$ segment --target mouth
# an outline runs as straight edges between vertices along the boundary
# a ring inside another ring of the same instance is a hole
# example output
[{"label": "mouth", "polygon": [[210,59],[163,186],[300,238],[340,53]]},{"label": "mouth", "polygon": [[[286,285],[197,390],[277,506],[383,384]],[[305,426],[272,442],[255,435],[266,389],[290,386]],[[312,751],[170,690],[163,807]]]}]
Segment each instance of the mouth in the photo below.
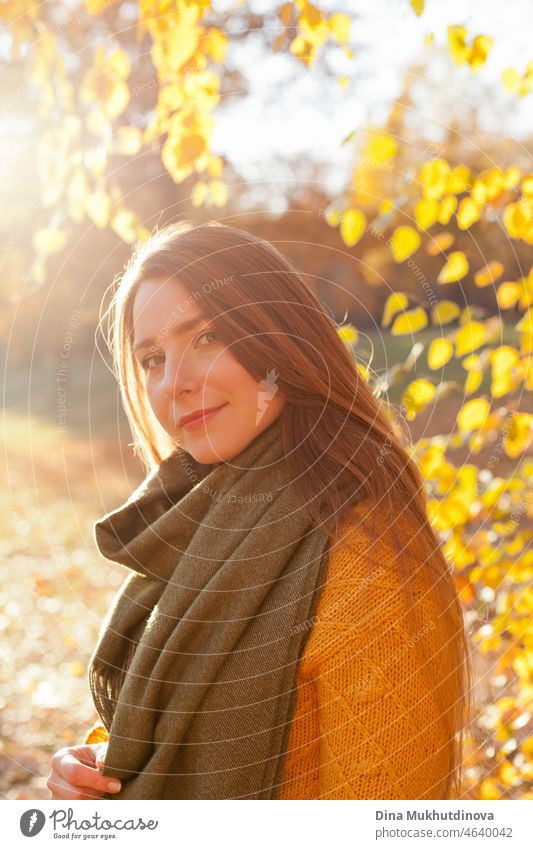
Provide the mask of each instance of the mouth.
[{"label": "mouth", "polygon": [[228,404],[226,403],[217,407],[205,409],[197,414],[193,414],[193,417],[189,416],[183,416],[179,421],[180,426],[187,430],[192,430],[202,426]]}]

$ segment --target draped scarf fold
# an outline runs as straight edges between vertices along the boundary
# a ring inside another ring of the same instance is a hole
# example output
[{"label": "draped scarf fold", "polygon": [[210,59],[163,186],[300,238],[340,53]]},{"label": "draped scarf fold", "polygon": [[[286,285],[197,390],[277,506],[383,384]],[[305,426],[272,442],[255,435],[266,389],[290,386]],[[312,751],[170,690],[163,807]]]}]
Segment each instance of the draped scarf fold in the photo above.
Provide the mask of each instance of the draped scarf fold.
[{"label": "draped scarf fold", "polygon": [[186,452],[177,449],[150,474],[124,504],[96,522],[93,533],[100,553],[130,570],[107,613],[89,663],[89,682],[96,709],[110,736],[103,775],[121,778],[122,790],[104,798],[125,799],[273,799],[279,788],[294,704],[296,668],[310,630],[302,625],[313,617],[327,570],[328,538],[323,529],[310,521],[287,475],[279,419],[275,420],[230,462],[199,464]]}]

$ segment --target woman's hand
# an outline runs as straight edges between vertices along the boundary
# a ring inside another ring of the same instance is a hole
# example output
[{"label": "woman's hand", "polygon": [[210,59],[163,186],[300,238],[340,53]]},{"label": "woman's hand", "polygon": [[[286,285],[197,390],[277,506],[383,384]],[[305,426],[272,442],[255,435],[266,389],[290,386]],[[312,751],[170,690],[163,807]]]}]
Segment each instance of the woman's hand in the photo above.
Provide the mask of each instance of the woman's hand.
[{"label": "woman's hand", "polygon": [[81,800],[102,798],[103,794],[117,792],[121,788],[121,781],[103,776],[100,771],[104,765],[108,742],[60,748],[52,757],[52,770],[47,780],[47,786],[51,794],[51,799],[64,799]]}]

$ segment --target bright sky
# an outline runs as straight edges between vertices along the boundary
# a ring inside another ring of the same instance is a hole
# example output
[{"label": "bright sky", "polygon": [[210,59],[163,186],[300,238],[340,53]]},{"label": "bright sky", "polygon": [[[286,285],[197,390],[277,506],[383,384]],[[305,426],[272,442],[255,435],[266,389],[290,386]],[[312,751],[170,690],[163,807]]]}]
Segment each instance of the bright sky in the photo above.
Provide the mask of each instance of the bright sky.
[{"label": "bright sky", "polygon": [[[530,0],[426,0],[426,11],[417,19],[408,0],[320,0],[323,10],[349,12],[353,20],[351,45],[355,55],[352,61],[341,55],[329,64],[338,74],[350,77],[350,88],[342,90],[334,77],[327,79],[319,62],[309,71],[286,55],[262,52],[259,39],[251,38],[249,44],[231,45],[228,59],[246,70],[251,95],[218,109],[213,145],[215,152],[226,154],[246,179],[254,181],[274,180],[267,185],[259,183],[249,199],[268,203],[272,211],[282,211],[283,205],[275,190],[275,180],[281,187],[294,178],[286,159],[307,154],[328,165],[327,188],[338,192],[344,185],[353,157],[353,148],[339,146],[343,138],[356,128],[385,122],[391,102],[400,94],[403,70],[425,56],[424,37],[434,32],[431,88],[419,84],[418,115],[430,140],[439,141],[439,122],[454,109],[464,109],[469,102],[483,106],[482,122],[487,131],[522,138],[533,129],[533,94],[519,98],[508,93],[501,82],[501,71],[510,64],[523,74],[527,61],[532,60],[533,4]],[[484,68],[473,74],[467,65],[456,67],[448,62],[447,31],[448,24],[466,25],[471,37],[482,34],[493,36],[495,45]],[[251,0],[250,5],[256,11],[273,8],[272,0]],[[213,0],[216,8],[234,6],[232,0]]]},{"label": "bright sky", "polygon": [[[527,62],[532,60],[533,2],[527,0],[427,0],[423,16],[417,19],[408,0],[317,0],[325,11],[345,11],[352,17],[351,46],[355,55],[351,61],[333,46],[326,60],[322,58],[309,70],[289,55],[262,50],[263,36],[250,35],[246,43],[230,43],[226,64],[240,69],[248,76],[250,95],[221,105],[215,112],[214,152],[226,155],[251,186],[246,202],[280,213],[285,207],[282,195],[296,178],[290,161],[307,155],[325,166],[325,189],[335,194],[343,189],[354,161],[353,146],[340,143],[351,131],[370,125],[378,126],[386,121],[391,102],[400,94],[403,74],[408,66],[422,60],[427,50],[433,50],[430,67],[431,80],[421,81],[414,90],[417,112],[412,116],[430,141],[438,142],[443,120],[457,112],[467,111],[469,102],[482,107],[481,120],[487,132],[514,137],[518,144],[533,128],[533,93],[520,98],[507,92],[501,81],[501,71],[511,65],[523,74]],[[473,74],[468,66],[456,67],[450,63],[447,48],[447,27],[450,23],[467,26],[471,38],[482,33],[493,37],[495,45],[484,68]],[[276,10],[281,4],[272,0],[246,0],[254,11]],[[14,124],[9,101],[0,107],[0,131]],[[240,7],[236,0],[212,0],[215,10]],[[336,80],[337,74],[350,78],[349,89],[342,90]],[[426,34],[435,33],[434,47],[423,48]],[[10,171],[10,157],[2,155],[0,165]],[[329,78],[324,72],[324,60],[334,73]],[[281,28],[272,31],[269,41],[273,42]],[[77,7],[82,0],[65,0]]]}]

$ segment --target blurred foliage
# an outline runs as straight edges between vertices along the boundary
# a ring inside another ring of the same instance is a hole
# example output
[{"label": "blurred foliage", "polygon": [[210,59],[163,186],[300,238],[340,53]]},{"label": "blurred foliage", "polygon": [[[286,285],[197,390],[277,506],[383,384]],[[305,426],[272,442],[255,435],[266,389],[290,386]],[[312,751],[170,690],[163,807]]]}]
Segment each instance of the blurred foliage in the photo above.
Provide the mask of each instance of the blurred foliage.
[{"label": "blurred foliage", "polygon": [[[423,67],[405,74],[403,89],[384,124],[351,132],[342,142],[353,149],[353,172],[341,197],[324,199],[308,176],[304,194],[291,206],[308,214],[291,224],[292,258],[308,271],[319,294],[350,317],[338,331],[377,396],[387,399],[391,422],[405,427],[413,437],[412,450],[426,481],[432,519],[453,567],[475,650],[477,709],[470,728],[467,775],[473,793],[483,799],[533,798],[533,589],[533,461],[531,457],[533,365],[531,360],[533,324],[533,176],[529,151],[504,135],[483,136],[471,105],[471,133],[458,131],[455,117],[445,118],[439,143],[429,142],[414,117],[418,94],[413,83],[433,61],[435,34],[429,33]],[[11,40],[5,80],[14,112],[34,112],[39,124],[36,147],[26,166],[39,191],[24,212],[17,197],[3,217],[20,221],[21,231],[3,242],[3,302],[18,308],[22,278],[32,284],[24,300],[23,332],[8,341],[20,360],[32,353],[33,327],[40,327],[47,277],[55,277],[54,297],[80,303],[74,280],[87,280],[95,245],[79,250],[83,227],[101,232],[100,252],[113,267],[150,233],[150,219],[182,202],[200,219],[222,209],[228,224],[238,190],[228,192],[229,164],[210,149],[217,106],[245,94],[245,76],[228,61],[230,46],[256,32],[271,51],[284,51],[304,73],[333,49],[357,63],[350,46],[352,17],[303,0],[276,4],[260,15],[242,1],[222,13],[208,0],[141,0],[134,2],[89,0],[83,5],[12,0],[0,4],[0,17]],[[2,624],[7,644],[13,647],[3,691],[3,795],[32,799],[42,793],[49,754],[61,742],[79,742],[92,719],[83,671],[113,589],[103,592],[83,535],[101,509],[87,493],[112,494],[109,509],[125,495],[103,446],[95,456],[96,469],[106,463],[105,493],[83,446],[34,424],[24,442],[22,422],[7,420],[4,554],[19,580],[5,585]],[[444,35],[451,73],[484,74],[496,39],[451,22]],[[503,70],[501,88],[515,100],[531,96],[533,62]],[[97,300],[88,300],[79,312],[78,348],[91,351]],[[265,238],[286,240],[287,224],[250,216],[246,225]],[[50,363],[57,363],[57,341],[64,333],[62,313],[49,311]],[[311,243],[328,247],[338,260],[325,262]],[[424,15],[424,0],[405,1],[418,18]],[[7,337],[13,315],[4,311],[1,329]],[[122,574],[106,565],[106,579],[119,583]],[[319,278],[340,281],[333,294]],[[375,321],[379,334],[360,330]],[[67,456],[76,463],[75,472],[63,465]],[[345,91],[349,79],[339,75],[338,84]],[[386,355],[373,348],[378,336]]]},{"label": "blurred foliage", "polygon": [[[426,481],[431,518],[454,570],[473,640],[479,687],[477,709],[469,742],[468,777],[478,798],[533,798],[532,728],[533,690],[533,553],[530,548],[533,534],[533,412],[529,393],[533,388],[533,268],[529,246],[533,243],[533,174],[512,163],[476,170],[462,160],[451,143],[441,155],[416,162],[403,125],[407,107],[398,103],[386,126],[350,135],[346,141],[356,144],[356,169],[346,192],[327,207],[324,218],[350,248],[359,243],[363,262],[368,253],[369,274],[376,275],[378,251],[385,269],[389,261],[404,265],[404,291],[393,291],[385,301],[381,322],[384,333],[406,337],[409,355],[377,373],[368,368],[367,356],[358,356],[359,335],[347,324],[339,332],[377,396],[386,396],[390,389],[401,393],[401,403],[387,406],[392,423],[404,425],[423,415],[442,424],[439,433],[414,440],[412,450]],[[454,357],[459,363],[465,378],[446,379],[445,368]],[[468,293],[476,288],[493,296],[476,302]],[[450,48],[456,53],[464,42],[463,27]],[[432,326],[433,333],[422,343],[419,333]]]}]

